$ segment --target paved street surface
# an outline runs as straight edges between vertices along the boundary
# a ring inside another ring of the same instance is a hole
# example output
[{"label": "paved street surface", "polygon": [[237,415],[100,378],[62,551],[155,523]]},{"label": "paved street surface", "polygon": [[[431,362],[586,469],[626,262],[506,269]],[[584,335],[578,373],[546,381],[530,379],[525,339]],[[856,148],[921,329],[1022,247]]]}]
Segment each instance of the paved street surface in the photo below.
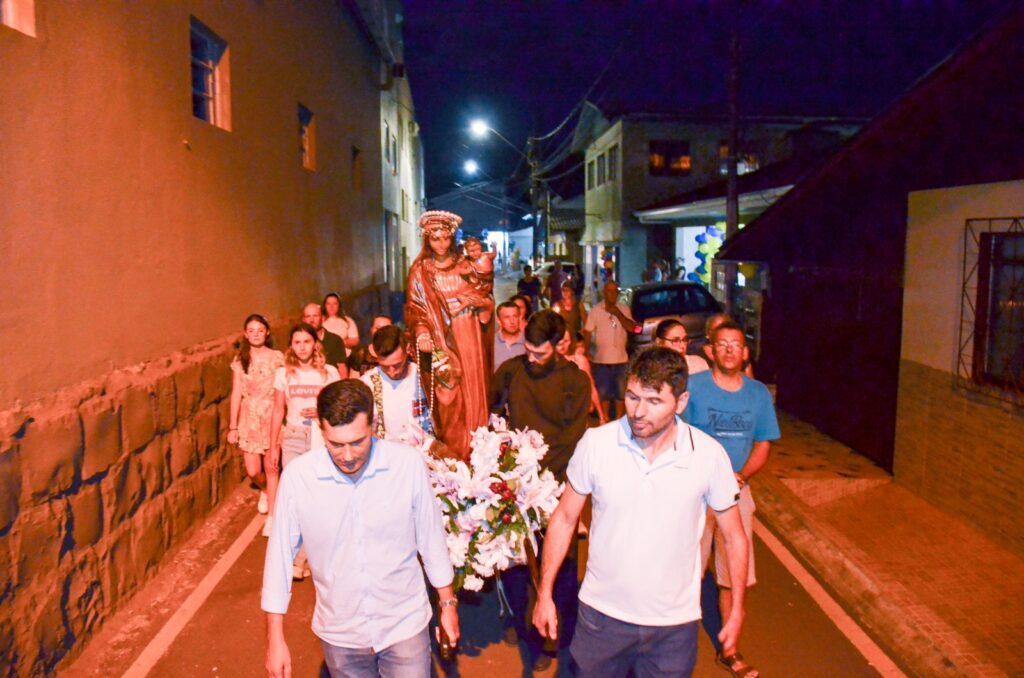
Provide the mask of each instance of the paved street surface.
[{"label": "paved street surface", "polygon": [[[261,573],[266,540],[258,535],[250,538],[240,556],[171,642],[150,642],[171,615],[182,606],[183,588],[194,588],[198,582],[179,575],[183,568],[197,578],[215,568],[230,540],[253,526],[255,494],[242,486],[190,541],[210,542],[209,533],[215,533],[217,544],[199,548],[184,547],[173,564],[147,585],[128,609],[117,615],[68,671],[68,675],[122,675],[146,647],[158,658],[148,674],[154,676],[255,676],[263,673],[264,627],[259,605]],[[806,675],[861,676],[878,675],[759,538],[756,544],[760,584],[752,591],[742,651],[767,676]],[[439,676],[527,676],[517,649],[503,644],[495,594],[487,592],[466,600],[460,609],[465,637],[456,666],[438,666]],[[314,599],[312,582],[296,583],[286,627],[296,676],[316,676],[321,670],[322,653],[309,628]],[[727,675],[714,665],[712,649],[702,634],[696,676]],[[543,675],[568,675],[557,665]]]}]

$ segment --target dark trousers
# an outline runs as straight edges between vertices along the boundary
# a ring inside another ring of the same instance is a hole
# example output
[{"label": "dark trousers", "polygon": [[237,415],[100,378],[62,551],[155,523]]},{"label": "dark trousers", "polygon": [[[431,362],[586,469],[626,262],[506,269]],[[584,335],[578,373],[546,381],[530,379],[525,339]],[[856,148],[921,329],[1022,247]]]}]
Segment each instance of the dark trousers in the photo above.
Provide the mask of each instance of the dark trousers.
[{"label": "dark trousers", "polygon": [[705,572],[701,582],[701,592],[700,601],[702,613],[702,625],[718,655],[722,652],[722,645],[718,637],[723,627],[723,620],[719,603],[719,590],[714,573],[709,567]]},{"label": "dark trousers", "polygon": [[[512,622],[520,640],[526,644],[530,657],[534,659],[540,655],[543,649],[544,639],[532,624],[532,620],[527,615],[531,585],[529,568],[524,565],[511,568],[501,573],[500,577],[513,615]],[[559,618],[559,633],[558,644],[560,648],[568,647],[573,636],[576,624],[578,604],[578,580],[576,559],[567,557],[563,562],[557,574],[553,591],[553,598]]]}]

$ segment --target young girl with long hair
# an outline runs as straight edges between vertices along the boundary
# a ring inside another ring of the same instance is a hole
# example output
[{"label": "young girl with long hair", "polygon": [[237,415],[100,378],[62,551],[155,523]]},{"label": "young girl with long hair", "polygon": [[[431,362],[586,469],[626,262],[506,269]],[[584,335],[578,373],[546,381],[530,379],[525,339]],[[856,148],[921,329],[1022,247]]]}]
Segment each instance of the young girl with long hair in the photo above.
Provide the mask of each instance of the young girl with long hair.
[{"label": "young girl with long hair", "polygon": [[[259,488],[258,511],[264,514],[268,512],[268,477],[264,470],[264,458],[270,446],[270,426],[274,397],[273,380],[276,369],[285,363],[281,352],[273,349],[269,323],[260,314],[251,314],[245,319],[243,336],[236,344],[236,353],[231,365],[233,379],[230,403],[228,442],[239,447],[242,452],[246,471],[250,481]],[[275,491],[277,478],[275,473],[274,478]]]},{"label": "young girl with long hair", "polygon": [[[284,357],[284,365],[276,370],[273,383],[274,393],[270,451],[267,461],[268,478],[297,457],[324,444],[316,409],[317,396],[323,387],[340,379],[337,368],[327,364],[316,330],[306,322],[291,327],[289,345]],[[264,535],[269,536],[276,490],[276,477],[270,497],[271,513],[264,528]],[[296,573],[301,580],[304,567],[304,559],[301,565],[297,562]]]},{"label": "young girl with long hair", "polygon": [[359,331],[355,320],[345,314],[340,297],[337,293],[332,292],[325,295],[321,306],[323,314],[323,326],[326,330],[335,334],[342,338],[347,349],[351,349],[359,345]]}]

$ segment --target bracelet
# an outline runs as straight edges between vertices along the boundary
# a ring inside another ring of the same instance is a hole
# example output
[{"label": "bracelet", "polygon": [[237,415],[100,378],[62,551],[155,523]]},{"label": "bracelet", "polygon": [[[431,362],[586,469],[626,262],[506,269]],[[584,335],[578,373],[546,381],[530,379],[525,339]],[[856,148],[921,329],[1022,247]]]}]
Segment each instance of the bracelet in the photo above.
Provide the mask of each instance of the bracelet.
[{"label": "bracelet", "polygon": [[454,607],[458,608],[458,599],[453,597],[454,598],[439,601],[439,608]]}]

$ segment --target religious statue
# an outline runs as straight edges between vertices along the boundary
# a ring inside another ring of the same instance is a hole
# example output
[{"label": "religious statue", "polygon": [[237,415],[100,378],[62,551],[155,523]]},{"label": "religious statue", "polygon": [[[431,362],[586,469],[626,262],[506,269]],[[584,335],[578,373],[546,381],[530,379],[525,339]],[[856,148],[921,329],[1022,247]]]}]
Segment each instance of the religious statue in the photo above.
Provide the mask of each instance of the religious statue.
[{"label": "religious statue", "polygon": [[422,249],[410,267],[406,298],[405,319],[419,353],[431,355],[431,370],[421,370],[423,386],[431,400],[435,436],[456,455],[468,460],[471,432],[488,423],[487,382],[491,372],[490,320],[493,314],[493,270],[487,257],[481,257],[473,246],[469,258],[457,253],[452,245],[462,217],[446,211],[427,211],[420,218]]}]

